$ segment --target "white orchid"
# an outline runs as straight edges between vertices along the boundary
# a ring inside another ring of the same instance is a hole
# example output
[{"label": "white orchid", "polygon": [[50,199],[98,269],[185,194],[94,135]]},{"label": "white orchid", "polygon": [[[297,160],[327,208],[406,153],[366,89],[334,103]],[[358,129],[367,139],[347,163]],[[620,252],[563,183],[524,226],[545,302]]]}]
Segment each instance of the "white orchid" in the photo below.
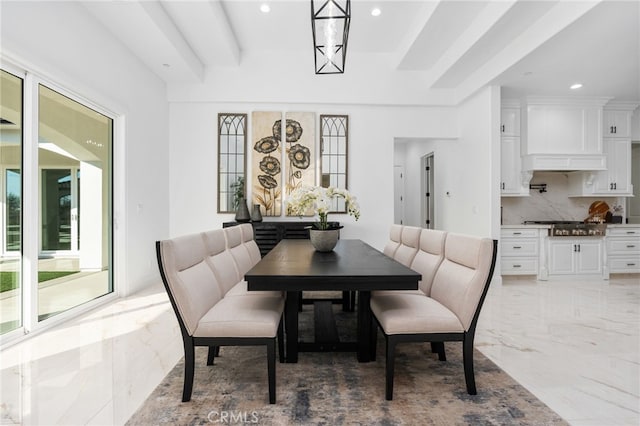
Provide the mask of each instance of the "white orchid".
[{"label": "white orchid", "polygon": [[332,199],[339,197],[344,199],[347,207],[347,212],[357,220],[360,218],[360,209],[356,197],[351,194],[346,190],[333,187],[326,188],[314,186],[304,186],[295,190],[291,193],[287,203],[289,213],[301,216],[311,214],[318,215],[317,229],[329,229],[328,215],[331,210]]}]

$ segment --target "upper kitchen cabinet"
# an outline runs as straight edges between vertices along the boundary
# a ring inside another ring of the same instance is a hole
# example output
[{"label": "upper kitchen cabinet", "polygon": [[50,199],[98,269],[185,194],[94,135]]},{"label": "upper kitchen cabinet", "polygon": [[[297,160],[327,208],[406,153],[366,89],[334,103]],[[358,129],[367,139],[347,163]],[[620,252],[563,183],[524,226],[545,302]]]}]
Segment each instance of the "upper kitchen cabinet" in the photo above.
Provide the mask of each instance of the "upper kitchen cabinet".
[{"label": "upper kitchen cabinet", "polygon": [[607,169],[602,171],[597,171],[589,172],[581,171],[569,173],[569,186],[570,196],[633,196],[633,186],[631,182],[631,139],[607,138],[604,141],[604,152],[607,158]]},{"label": "upper kitchen cabinet", "polygon": [[611,102],[604,107],[603,130],[604,137],[626,138],[631,138],[632,128],[632,120],[633,112],[637,106],[637,103]]},{"label": "upper kitchen cabinet", "polygon": [[529,182],[532,177],[532,172],[524,172],[521,170],[520,137],[505,137],[501,137],[501,196],[529,196]]},{"label": "upper kitchen cabinet", "polygon": [[501,126],[500,128],[501,136],[512,137],[520,137],[521,126],[520,125],[520,117],[521,111],[519,103],[511,101],[503,100],[501,111]]},{"label": "upper kitchen cabinet", "polygon": [[527,98],[527,136],[523,155],[540,154],[602,154],[602,107],[606,101],[599,99],[588,102],[564,99],[542,98]]}]

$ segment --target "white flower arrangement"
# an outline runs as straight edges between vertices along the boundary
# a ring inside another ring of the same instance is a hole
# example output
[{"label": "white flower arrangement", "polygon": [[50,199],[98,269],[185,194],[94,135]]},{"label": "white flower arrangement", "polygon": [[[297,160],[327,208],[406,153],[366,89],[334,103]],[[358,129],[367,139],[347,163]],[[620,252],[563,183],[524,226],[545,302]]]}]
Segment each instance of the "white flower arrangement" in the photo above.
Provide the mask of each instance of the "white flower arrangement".
[{"label": "white flower arrangement", "polygon": [[302,216],[312,214],[318,216],[318,222],[315,228],[323,230],[330,229],[328,221],[328,215],[330,211],[332,200],[337,197],[344,198],[346,205],[348,214],[354,217],[357,222],[360,216],[360,211],[358,203],[355,196],[351,195],[347,190],[330,187],[326,188],[315,186],[303,186],[293,191],[290,195],[287,201],[288,211],[290,214]]}]

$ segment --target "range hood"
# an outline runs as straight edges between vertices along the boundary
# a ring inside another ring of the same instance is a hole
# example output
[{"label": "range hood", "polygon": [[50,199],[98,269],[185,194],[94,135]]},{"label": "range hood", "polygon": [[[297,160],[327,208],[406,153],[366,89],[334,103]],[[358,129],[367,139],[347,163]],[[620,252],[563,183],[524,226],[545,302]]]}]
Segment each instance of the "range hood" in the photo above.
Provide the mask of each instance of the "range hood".
[{"label": "range hood", "polygon": [[575,171],[591,171],[606,170],[606,155],[598,154],[531,154],[522,157],[522,171],[560,171],[564,172]]}]

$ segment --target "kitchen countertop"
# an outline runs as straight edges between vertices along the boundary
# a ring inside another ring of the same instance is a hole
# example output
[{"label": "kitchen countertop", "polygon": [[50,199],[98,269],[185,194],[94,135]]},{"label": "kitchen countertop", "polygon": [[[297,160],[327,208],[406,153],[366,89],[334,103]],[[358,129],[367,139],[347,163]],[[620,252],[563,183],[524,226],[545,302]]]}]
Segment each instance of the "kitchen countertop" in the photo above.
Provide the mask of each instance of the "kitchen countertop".
[{"label": "kitchen countertop", "polygon": [[522,228],[537,229],[548,229],[552,226],[548,224],[521,224],[517,225],[501,225],[501,228],[506,229],[518,229]]},{"label": "kitchen countertop", "polygon": [[[519,229],[523,228],[536,229],[548,229],[552,226],[548,224],[516,224],[514,225],[501,225],[501,229]],[[606,223],[607,227],[615,228],[636,227],[640,227],[640,224],[618,224]]]}]

